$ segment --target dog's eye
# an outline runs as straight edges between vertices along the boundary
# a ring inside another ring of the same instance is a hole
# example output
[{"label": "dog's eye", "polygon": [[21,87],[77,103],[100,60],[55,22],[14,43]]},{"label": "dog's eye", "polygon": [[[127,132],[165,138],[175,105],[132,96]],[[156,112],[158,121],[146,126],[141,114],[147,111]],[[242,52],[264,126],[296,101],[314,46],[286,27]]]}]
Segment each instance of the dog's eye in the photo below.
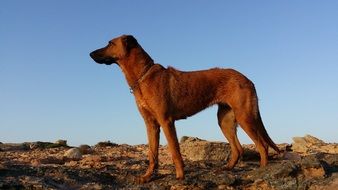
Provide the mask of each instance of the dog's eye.
[{"label": "dog's eye", "polygon": [[109,42],[110,47],[111,45],[115,45],[115,43],[113,42]]}]

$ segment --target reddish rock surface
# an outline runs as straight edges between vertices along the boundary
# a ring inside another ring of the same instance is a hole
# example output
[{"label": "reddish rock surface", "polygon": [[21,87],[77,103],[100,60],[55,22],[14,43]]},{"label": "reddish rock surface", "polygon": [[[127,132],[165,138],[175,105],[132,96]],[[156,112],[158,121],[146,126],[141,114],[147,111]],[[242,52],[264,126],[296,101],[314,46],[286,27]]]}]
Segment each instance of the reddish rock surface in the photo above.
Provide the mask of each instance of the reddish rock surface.
[{"label": "reddish rock surface", "polygon": [[[231,171],[225,171],[223,167],[227,162],[223,159],[228,157],[230,152],[228,144],[220,142],[210,142],[186,136],[181,142],[181,147],[185,161],[186,180],[182,181],[175,180],[175,173],[173,164],[165,146],[161,146],[159,155],[160,165],[157,174],[153,176],[153,180],[146,184],[135,184],[135,177],[144,173],[147,167],[147,145],[141,145],[131,146],[126,144],[120,145],[108,142],[100,143],[93,147],[83,146],[79,148],[83,154],[80,159],[70,159],[65,156],[70,149],[66,144],[46,143],[40,142],[17,144],[0,144],[0,189],[132,189],[278,189],[338,189],[338,152],[333,152],[338,144],[330,143],[298,140],[305,148],[303,153],[298,145],[297,153],[292,151],[292,146],[287,144],[278,145],[285,152],[281,155],[276,155],[271,151],[270,156],[270,162],[268,166],[263,168],[259,168],[259,156],[256,152],[253,145],[244,146],[245,154],[236,167]],[[311,143],[315,145],[315,151],[308,149],[312,147],[306,143]],[[320,152],[320,146],[324,147],[324,152]],[[332,151],[329,146],[333,147]]]}]

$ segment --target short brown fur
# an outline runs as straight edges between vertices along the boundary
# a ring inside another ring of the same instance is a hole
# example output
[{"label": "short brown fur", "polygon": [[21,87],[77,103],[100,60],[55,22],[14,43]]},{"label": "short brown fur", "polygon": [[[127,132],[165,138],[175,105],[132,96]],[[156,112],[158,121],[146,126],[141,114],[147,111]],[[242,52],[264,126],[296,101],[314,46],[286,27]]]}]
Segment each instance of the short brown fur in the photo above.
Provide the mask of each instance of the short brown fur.
[{"label": "short brown fur", "polygon": [[183,161],[180,153],[179,146],[174,123],[177,120],[189,117],[206,108],[218,103],[218,123],[224,135],[230,143],[232,153],[226,168],[231,170],[236,164],[243,153],[243,149],[237,137],[236,128],[238,123],[253,141],[261,157],[261,167],[266,166],[268,161],[268,146],[279,152],[278,148],[268,135],[265,129],[259,112],[257,96],[254,85],[250,80],[240,73],[231,69],[225,69],[215,68],[207,70],[188,72],[183,72],[170,67],[166,68],[154,62],[138,43],[136,39],[130,35],[124,35],[110,41],[106,47],[94,51],[89,55],[98,63],[103,63],[108,65],[115,63],[119,65],[125,75],[126,79],[134,94],[138,108],[144,119],[147,129],[149,148],[148,156],[149,160],[149,166],[145,174],[138,179],[142,183],[150,181],[153,173],[158,166],[158,153],[160,126],[164,132],[173,161],[175,165],[177,179],[184,179]]}]

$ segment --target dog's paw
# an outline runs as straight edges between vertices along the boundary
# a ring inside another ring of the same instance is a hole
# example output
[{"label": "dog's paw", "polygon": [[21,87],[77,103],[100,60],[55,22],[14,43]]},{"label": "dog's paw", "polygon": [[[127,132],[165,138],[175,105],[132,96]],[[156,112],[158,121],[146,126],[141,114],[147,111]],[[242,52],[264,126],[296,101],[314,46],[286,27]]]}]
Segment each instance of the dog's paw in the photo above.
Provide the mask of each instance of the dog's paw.
[{"label": "dog's paw", "polygon": [[228,163],[224,168],[224,170],[229,171],[233,169],[235,167],[233,166],[235,165],[231,164]]},{"label": "dog's paw", "polygon": [[135,181],[137,184],[141,184],[148,183],[150,180],[151,182],[151,176],[139,176],[141,177],[136,177]]}]

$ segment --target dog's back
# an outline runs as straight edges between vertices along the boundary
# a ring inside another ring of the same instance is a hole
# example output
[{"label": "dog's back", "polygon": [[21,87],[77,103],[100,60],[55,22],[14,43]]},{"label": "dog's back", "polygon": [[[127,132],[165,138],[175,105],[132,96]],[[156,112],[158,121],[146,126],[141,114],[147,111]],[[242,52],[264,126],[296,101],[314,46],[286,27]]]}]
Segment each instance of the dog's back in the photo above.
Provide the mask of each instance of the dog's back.
[{"label": "dog's back", "polygon": [[167,86],[169,95],[166,97],[170,98],[170,101],[173,113],[176,116],[175,119],[182,119],[190,116],[206,108],[215,104],[224,103],[224,99],[228,99],[230,95],[232,95],[231,91],[237,89],[239,85],[245,86],[248,83],[252,83],[245,76],[238,72],[234,70],[230,69],[224,69],[216,68],[205,70],[187,72],[178,70],[174,68],[170,67],[167,70],[168,82]]}]

